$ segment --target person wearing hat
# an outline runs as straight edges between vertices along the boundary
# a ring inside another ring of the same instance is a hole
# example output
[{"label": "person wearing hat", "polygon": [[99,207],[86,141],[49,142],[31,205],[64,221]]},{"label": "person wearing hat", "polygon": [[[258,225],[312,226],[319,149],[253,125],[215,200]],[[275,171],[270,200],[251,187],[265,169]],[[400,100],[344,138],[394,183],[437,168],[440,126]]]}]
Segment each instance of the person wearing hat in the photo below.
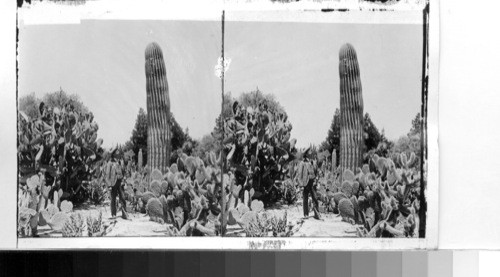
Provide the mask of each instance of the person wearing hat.
[{"label": "person wearing hat", "polygon": [[314,219],[320,219],[319,209],[319,205],[314,185],[317,171],[316,166],[310,158],[310,147],[303,152],[302,157],[302,161],[299,162],[296,179],[297,177],[299,184],[303,189],[303,209],[304,217],[309,217],[309,195],[310,193],[313,203]]},{"label": "person wearing hat", "polygon": [[124,176],[123,172],[124,168],[122,166],[118,161],[117,154],[118,149],[116,148],[111,151],[110,164],[110,177],[109,179],[111,184],[107,184],[111,187],[111,213],[112,217],[116,217],[117,210],[116,199],[117,195],[121,204],[122,218],[125,219],[129,219],[126,210],[126,203],[124,193],[122,186],[123,176]]}]

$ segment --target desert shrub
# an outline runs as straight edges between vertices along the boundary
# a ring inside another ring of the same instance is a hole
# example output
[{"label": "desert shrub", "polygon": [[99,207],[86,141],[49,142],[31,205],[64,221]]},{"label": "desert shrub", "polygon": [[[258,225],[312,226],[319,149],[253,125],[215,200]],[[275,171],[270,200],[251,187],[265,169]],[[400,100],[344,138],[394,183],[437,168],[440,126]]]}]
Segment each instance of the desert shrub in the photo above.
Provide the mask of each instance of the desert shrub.
[{"label": "desert shrub", "polygon": [[88,236],[91,237],[95,237],[102,236],[104,231],[104,226],[102,216],[102,211],[100,211],[97,217],[93,217],[92,215],[88,215],[86,223],[87,223],[87,228]]},{"label": "desert shrub", "polygon": [[62,233],[63,237],[81,237],[83,234],[84,229],[85,231],[84,224],[84,220],[81,214],[79,213],[73,213],[65,223],[62,229]]}]

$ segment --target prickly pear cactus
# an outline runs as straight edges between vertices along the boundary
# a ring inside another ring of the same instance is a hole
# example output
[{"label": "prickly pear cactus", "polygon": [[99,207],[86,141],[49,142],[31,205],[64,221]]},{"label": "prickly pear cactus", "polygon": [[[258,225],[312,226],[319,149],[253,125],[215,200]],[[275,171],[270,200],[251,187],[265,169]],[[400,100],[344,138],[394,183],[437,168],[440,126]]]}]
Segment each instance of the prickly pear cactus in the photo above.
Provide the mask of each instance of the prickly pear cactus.
[{"label": "prickly pear cactus", "polygon": [[150,170],[157,168],[163,173],[165,173],[169,165],[171,153],[171,143],[170,104],[168,84],[166,74],[165,64],[163,58],[162,50],[157,43],[153,42],[146,47],[145,54],[145,63],[147,99],[148,135],[147,165]]},{"label": "prickly pear cactus", "polygon": [[158,222],[163,219],[163,207],[159,199],[157,198],[152,198],[147,202],[146,209],[147,213],[152,221]]},{"label": "prickly pear cactus", "polygon": [[334,200],[335,205],[338,206],[340,201],[340,200],[349,198],[345,195],[345,194],[341,192],[336,192],[338,193],[334,193],[332,197]]},{"label": "prickly pear cactus", "polygon": [[340,139],[340,163],[339,165],[341,169],[349,169],[354,172],[357,168],[362,166],[362,152],[364,140],[363,135],[363,108],[362,87],[360,79],[360,74],[356,51],[351,44],[344,44],[341,48],[339,54],[340,93],[340,112],[341,116]]},{"label": "prickly pear cactus", "polygon": [[149,188],[151,192],[156,196],[154,197],[160,197],[162,191],[161,184],[158,180],[153,180],[151,183]]},{"label": "prickly pear cactus", "polygon": [[355,216],[354,212],[354,208],[353,204],[350,199],[346,198],[339,200],[339,204],[338,206],[339,212],[343,219],[347,221],[349,219],[353,219],[354,221]]},{"label": "prickly pear cactus", "polygon": [[153,192],[147,191],[146,192],[142,194],[141,199],[142,203],[143,201],[143,206],[146,206],[149,200],[153,198],[156,198],[155,194]]},{"label": "prickly pear cactus", "polygon": [[155,180],[160,181],[163,179],[163,175],[161,171],[158,169],[154,169],[151,173],[151,181]]},{"label": "prickly pear cactus", "polygon": [[353,186],[352,182],[348,181],[344,181],[341,186],[341,192],[344,193],[349,199],[353,194]]}]

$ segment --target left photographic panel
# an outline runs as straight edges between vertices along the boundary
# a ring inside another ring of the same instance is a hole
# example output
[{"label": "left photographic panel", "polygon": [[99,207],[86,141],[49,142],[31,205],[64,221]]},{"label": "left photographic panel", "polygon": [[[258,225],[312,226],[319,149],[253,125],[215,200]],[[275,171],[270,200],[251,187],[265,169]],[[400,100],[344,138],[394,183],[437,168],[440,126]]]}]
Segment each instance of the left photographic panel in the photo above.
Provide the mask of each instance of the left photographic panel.
[{"label": "left photographic panel", "polygon": [[220,179],[216,164],[217,139],[212,136],[221,108],[221,80],[217,70],[221,49],[221,21],[215,18],[204,20],[122,20],[82,19],[78,24],[32,24],[19,19],[17,112],[18,168],[17,235],[20,240],[27,238],[88,237],[133,237],[182,236],[201,234],[218,235],[218,210],[216,184]]}]

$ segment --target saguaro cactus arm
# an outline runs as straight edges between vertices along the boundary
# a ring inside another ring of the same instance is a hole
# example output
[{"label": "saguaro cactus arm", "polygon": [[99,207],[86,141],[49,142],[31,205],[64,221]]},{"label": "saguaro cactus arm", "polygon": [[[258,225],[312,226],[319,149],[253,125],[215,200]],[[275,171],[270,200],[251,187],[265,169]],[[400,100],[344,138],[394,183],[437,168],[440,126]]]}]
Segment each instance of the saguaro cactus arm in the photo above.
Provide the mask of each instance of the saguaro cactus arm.
[{"label": "saguaro cactus arm", "polygon": [[171,141],[170,106],[169,91],[164,60],[162,51],[158,44],[154,42],[146,46],[145,57],[146,87],[147,93],[148,138],[148,157],[147,165],[151,171],[156,168],[165,173],[168,167],[171,154]]},{"label": "saguaro cactus arm", "polygon": [[339,165],[342,170],[349,169],[354,172],[356,168],[360,167],[362,162],[363,136],[363,102],[359,68],[356,51],[351,44],[344,44],[339,51],[340,96],[341,129],[340,148],[340,160]]}]

